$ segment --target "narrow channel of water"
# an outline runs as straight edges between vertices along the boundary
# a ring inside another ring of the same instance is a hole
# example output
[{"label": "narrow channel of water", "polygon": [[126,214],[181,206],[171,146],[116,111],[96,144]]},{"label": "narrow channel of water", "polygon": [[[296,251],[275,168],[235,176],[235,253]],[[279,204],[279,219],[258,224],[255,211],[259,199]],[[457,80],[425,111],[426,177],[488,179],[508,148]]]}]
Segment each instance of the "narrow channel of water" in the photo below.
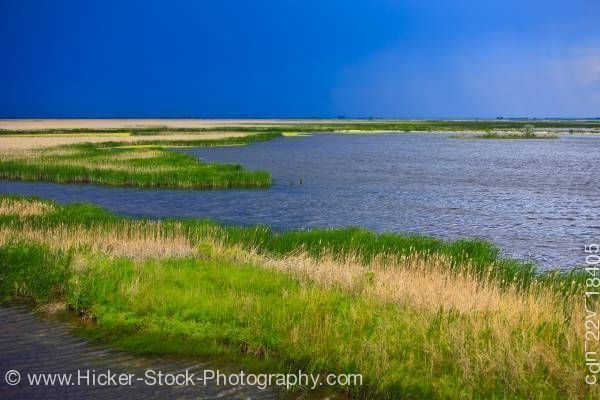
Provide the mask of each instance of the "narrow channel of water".
[{"label": "narrow channel of water", "polygon": [[[72,335],[67,325],[56,321],[41,319],[25,307],[13,305],[0,307],[0,399],[120,399],[277,399],[276,393],[269,389],[263,390],[249,386],[218,386],[213,383],[182,386],[170,385],[156,385],[157,373],[178,374],[188,371],[196,376],[202,376],[204,369],[216,369],[208,364],[161,357],[142,357],[123,352],[108,349]],[[73,385],[28,385],[27,374],[46,373],[71,374]],[[85,377],[99,376],[110,371],[115,374],[136,374],[131,385],[88,385]],[[5,373],[13,369],[20,373],[21,381],[18,385],[11,386],[6,383]],[[148,370],[153,370],[148,381],[146,374]],[[78,373],[82,378],[77,385]],[[142,377],[146,381],[137,381]]]}]

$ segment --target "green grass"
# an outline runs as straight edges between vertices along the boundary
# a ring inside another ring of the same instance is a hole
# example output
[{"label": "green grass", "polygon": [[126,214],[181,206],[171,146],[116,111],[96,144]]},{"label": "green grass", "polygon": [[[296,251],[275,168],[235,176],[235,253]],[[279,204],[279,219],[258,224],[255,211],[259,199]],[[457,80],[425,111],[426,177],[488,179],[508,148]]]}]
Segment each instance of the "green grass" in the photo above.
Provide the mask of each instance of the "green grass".
[{"label": "green grass", "polygon": [[69,145],[33,150],[22,153],[8,154],[0,157],[0,178],[5,179],[46,181],[62,183],[92,183],[119,186],[186,188],[206,189],[243,188],[257,188],[270,186],[272,178],[267,171],[248,171],[239,165],[201,162],[191,155],[169,151],[167,147],[188,146],[204,147],[208,146],[241,145],[277,137],[278,133],[267,133],[236,138],[184,141],[146,141],[138,143],[107,142],[94,144],[89,143]]},{"label": "green grass", "polygon": [[[429,236],[397,233],[377,233],[358,227],[277,231],[263,225],[247,226],[224,225],[210,220],[192,219],[162,219],[161,229],[167,237],[179,229],[192,243],[203,243],[208,239],[218,241],[230,246],[240,246],[266,256],[284,257],[302,250],[315,258],[332,255],[341,258],[351,255],[359,256],[366,264],[378,256],[403,257],[415,252],[444,255],[453,260],[453,265],[458,269],[469,267],[470,271],[482,276],[488,276],[500,282],[518,282],[524,287],[540,279],[557,287],[572,288],[573,280],[582,285],[585,276],[576,268],[570,273],[551,271],[539,274],[534,263],[502,258],[498,247],[487,241],[479,239],[464,239],[453,241],[447,241]],[[17,228],[27,224],[39,229],[49,229],[69,225],[89,227],[101,227],[106,231],[125,229],[127,224],[131,219],[113,214],[95,205],[78,203],[61,206],[51,201],[39,200],[54,206],[56,210],[50,214],[34,217],[0,216],[0,227],[6,223]],[[37,199],[19,196],[1,195],[0,199]],[[153,221],[141,219],[135,221],[148,222]]]},{"label": "green grass", "polygon": [[[377,234],[357,228],[277,232],[261,226],[251,227],[223,226],[210,221],[188,220],[146,221],[117,216],[92,205],[81,204],[62,206],[46,201],[53,207],[42,215],[19,215],[6,206],[0,213],[0,228],[14,232],[0,244],[0,299],[25,298],[39,305],[63,300],[74,311],[95,321],[84,329],[86,334],[120,348],[144,354],[171,354],[224,360],[252,371],[271,372],[303,371],[318,373],[362,373],[365,386],[341,388],[357,398],[382,399],[545,398],[599,398],[596,389],[583,384],[584,365],[579,336],[573,328],[579,304],[573,295],[584,289],[577,274],[536,275],[532,265],[500,258],[496,247],[481,240],[442,241],[431,237],[395,234]],[[423,308],[411,303],[383,302],[369,295],[369,287],[354,290],[272,270],[259,262],[233,257],[211,245],[220,241],[228,248],[252,249],[270,259],[283,259],[304,250],[317,260],[332,255],[340,259],[351,254],[359,256],[368,268],[369,262],[381,255],[397,257],[414,253],[440,254],[453,259],[449,270],[437,270],[432,279],[447,279],[447,288],[467,297],[472,293],[460,292],[461,272],[475,272],[480,282],[510,299],[529,299],[544,306],[538,314],[514,315],[516,306],[499,304],[496,312],[459,312],[443,302],[445,293],[438,293],[440,306]],[[60,250],[43,243],[41,235],[33,241],[19,239],[18,233],[28,228],[50,234],[76,227],[106,231],[118,237],[124,232],[159,230],[166,238],[180,233],[201,250],[198,256],[173,259],[168,257],[139,260],[102,254],[80,247]],[[18,196],[1,196],[0,202],[42,201]]]},{"label": "green grass", "polygon": [[[283,274],[267,271],[257,266],[232,263],[225,260],[160,260],[138,264],[130,260],[94,256],[86,258],[86,271],[74,273],[67,265],[68,255],[52,252],[45,248],[24,244],[15,244],[0,248],[0,272],[3,294],[14,292],[34,298],[38,302],[65,299],[76,312],[92,316],[96,322],[87,334],[117,347],[144,354],[170,354],[224,359],[255,371],[286,371],[299,369],[315,373],[337,372],[362,374],[368,386],[346,388],[355,397],[432,399],[437,398],[563,398],[568,389],[559,379],[540,369],[527,377],[530,385],[516,385],[498,375],[492,376],[473,370],[468,378],[452,361],[456,354],[445,343],[454,331],[469,331],[469,319],[458,314],[432,313],[391,305],[383,305],[368,299],[353,296],[338,290],[325,290],[314,284],[301,283]],[[488,339],[473,337],[464,343],[474,358],[487,350]],[[553,343],[555,331],[549,329],[536,337],[541,342]],[[497,359],[496,371],[507,371],[512,365]],[[579,354],[564,354],[569,363],[579,359]],[[517,335],[514,346],[521,345]]]},{"label": "green grass", "polygon": [[[323,290],[313,285],[305,286],[282,274],[270,272],[250,265],[237,265],[222,261],[182,260],[166,260],[138,265],[127,259],[89,258],[86,272],[76,275],[61,262],[69,256],[55,254],[43,247],[21,244],[0,247],[0,274],[3,283],[0,287],[4,296],[8,293],[31,297],[38,302],[66,299],[76,311],[94,316],[97,325],[87,333],[115,346],[143,354],[173,354],[227,359],[263,371],[287,371],[299,368],[307,372],[339,371],[361,373],[372,388],[350,388],[355,395],[373,398],[391,398],[401,395],[405,398],[455,397],[457,391],[486,393],[489,389],[485,383],[479,388],[460,389],[458,380],[454,385],[424,381],[420,376],[428,375],[427,356],[418,342],[424,332],[410,324],[410,316],[399,315],[394,309],[349,296],[341,292]],[[380,342],[388,346],[399,346],[402,352],[385,369],[385,375],[381,376],[378,364],[385,355],[367,348]],[[135,285],[136,294],[132,297],[124,296]],[[439,372],[441,382],[452,370]],[[502,392],[500,387],[492,387],[494,391]],[[431,328],[437,321],[432,317]]]}]

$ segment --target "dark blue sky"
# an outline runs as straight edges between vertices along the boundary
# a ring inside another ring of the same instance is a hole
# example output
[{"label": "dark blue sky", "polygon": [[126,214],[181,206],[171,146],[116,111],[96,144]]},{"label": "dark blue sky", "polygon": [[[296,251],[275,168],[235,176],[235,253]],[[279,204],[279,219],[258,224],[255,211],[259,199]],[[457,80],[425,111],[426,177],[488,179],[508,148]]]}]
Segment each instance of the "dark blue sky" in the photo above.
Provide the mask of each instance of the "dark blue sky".
[{"label": "dark blue sky", "polygon": [[128,1],[50,1],[0,0],[0,117],[336,117],[396,117],[407,118],[520,116],[555,117],[600,117],[600,2],[594,0],[554,1],[379,0],[361,1]]}]

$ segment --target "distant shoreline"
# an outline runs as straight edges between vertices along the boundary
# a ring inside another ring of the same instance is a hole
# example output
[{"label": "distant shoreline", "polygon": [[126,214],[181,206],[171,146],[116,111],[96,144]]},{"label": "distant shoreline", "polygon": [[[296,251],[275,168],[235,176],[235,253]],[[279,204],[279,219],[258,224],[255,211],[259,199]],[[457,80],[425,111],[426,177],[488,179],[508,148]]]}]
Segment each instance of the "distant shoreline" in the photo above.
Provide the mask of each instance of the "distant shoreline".
[{"label": "distant shoreline", "polygon": [[121,119],[115,118],[86,118],[62,119],[0,119],[0,130],[21,131],[65,129],[126,129],[150,127],[157,127],[203,129],[234,127],[266,127],[296,125],[342,125],[346,126],[375,125],[397,126],[410,125],[427,126],[431,124],[436,124],[464,126],[487,126],[491,127],[513,125],[531,124],[537,127],[576,128],[595,128],[600,129],[600,120],[594,119],[538,119],[534,120],[518,119],[445,119],[335,119],[179,119],[157,118],[144,119],[128,118]]},{"label": "distant shoreline", "polygon": [[34,130],[57,129],[112,129],[154,127],[189,128],[212,128],[221,127],[244,126],[285,125],[292,124],[347,124],[351,123],[372,124],[394,122],[408,122],[414,120],[378,120],[324,119],[128,119],[96,119],[79,119],[0,119],[0,130]]}]

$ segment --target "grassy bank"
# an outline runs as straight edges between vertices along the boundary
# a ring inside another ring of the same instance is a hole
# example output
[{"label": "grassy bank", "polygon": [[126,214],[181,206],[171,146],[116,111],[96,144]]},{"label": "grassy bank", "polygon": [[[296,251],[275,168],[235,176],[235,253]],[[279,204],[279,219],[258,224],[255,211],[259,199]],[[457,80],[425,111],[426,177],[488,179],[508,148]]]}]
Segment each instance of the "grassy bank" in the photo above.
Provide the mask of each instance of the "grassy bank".
[{"label": "grassy bank", "polygon": [[212,163],[204,163],[189,155],[168,151],[167,147],[187,146],[204,147],[208,146],[241,145],[277,137],[279,133],[265,133],[239,137],[231,137],[219,139],[185,140],[148,140],[141,142],[119,142],[87,143],[0,153],[0,179],[34,180],[56,182],[94,183],[121,186],[215,189],[235,187],[268,187],[271,183],[270,173],[263,171],[247,171],[239,165]]},{"label": "grassy bank", "polygon": [[208,221],[188,220],[147,221],[122,218],[88,205],[63,206],[36,199],[5,196],[0,199],[0,295],[4,298],[24,297],[38,304],[64,304],[87,320],[93,335],[114,345],[142,353],[165,353],[225,358],[249,369],[282,372],[301,368],[306,371],[360,373],[365,377],[365,386],[345,388],[354,396],[368,398],[596,398],[598,393],[584,383],[582,286],[580,275],[535,274],[531,265],[498,258],[497,249],[483,241],[444,242],[433,238],[392,234],[379,235],[358,229],[274,232],[264,227],[226,227]]}]

